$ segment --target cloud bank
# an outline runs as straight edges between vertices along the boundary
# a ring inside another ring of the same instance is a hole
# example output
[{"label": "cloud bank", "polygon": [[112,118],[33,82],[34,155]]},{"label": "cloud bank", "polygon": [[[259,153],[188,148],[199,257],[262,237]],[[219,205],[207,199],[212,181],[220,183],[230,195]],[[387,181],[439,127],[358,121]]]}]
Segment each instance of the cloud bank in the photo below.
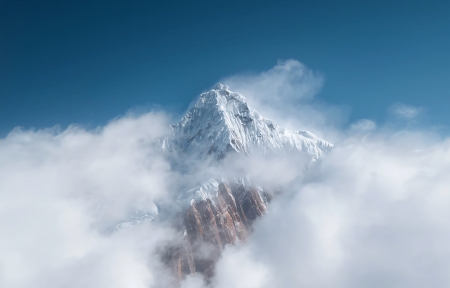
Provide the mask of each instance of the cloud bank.
[{"label": "cloud bank", "polygon": [[162,225],[148,223],[109,235],[105,229],[126,218],[134,207],[155,213],[155,199],[162,198],[169,188],[171,174],[169,165],[152,143],[167,132],[167,121],[163,114],[151,113],[137,118],[127,117],[113,121],[105,127],[92,131],[73,126],[64,131],[49,129],[41,131],[24,131],[16,129],[0,142],[0,256],[0,287],[156,287],[165,281],[155,250],[159,242],[168,241],[174,232]]},{"label": "cloud bank", "polygon": [[[450,283],[447,271],[450,267],[449,252],[450,229],[448,223],[450,199],[450,181],[447,175],[450,170],[450,141],[446,140],[438,143],[423,143],[427,135],[402,133],[400,141],[400,135],[372,135],[366,139],[350,138],[339,144],[308,177],[303,184],[279,197],[272,205],[269,214],[258,222],[250,241],[241,247],[229,249],[218,266],[216,287],[224,287],[221,279],[246,279],[248,271],[259,279],[253,287],[447,287]],[[411,144],[404,144],[406,140],[421,142],[423,150],[419,151]],[[246,267],[234,269],[232,263],[241,263]],[[248,287],[244,285],[230,285],[234,287]]]},{"label": "cloud bank", "polygon": [[[285,191],[271,202],[269,213],[255,223],[254,232],[246,243],[226,247],[217,265],[215,275],[208,284],[198,275],[187,277],[180,285],[185,288],[347,287],[450,287],[450,247],[449,211],[450,203],[450,141],[429,132],[385,129],[374,121],[363,119],[342,129],[328,125],[332,118],[347,112],[314,104],[314,97],[323,82],[323,76],[312,72],[298,61],[279,62],[272,70],[256,75],[230,77],[227,83],[231,89],[242,92],[262,115],[268,114],[282,126],[297,125],[297,130],[313,127],[321,134],[334,133],[336,147],[317,165],[313,165],[304,178],[302,161],[295,159],[281,159],[270,165],[267,159],[254,158],[240,164],[256,179],[283,186]],[[163,245],[180,238],[178,232],[162,221],[148,221],[111,233],[107,229],[125,220],[138,209],[153,215],[158,211],[155,202],[171,199],[179,175],[155,143],[168,133],[168,117],[163,113],[152,112],[138,117],[126,116],[94,131],[74,126],[62,131],[51,129],[40,131],[13,130],[0,144],[0,287],[15,288],[44,287],[177,287],[170,272],[161,261],[160,250]]]}]

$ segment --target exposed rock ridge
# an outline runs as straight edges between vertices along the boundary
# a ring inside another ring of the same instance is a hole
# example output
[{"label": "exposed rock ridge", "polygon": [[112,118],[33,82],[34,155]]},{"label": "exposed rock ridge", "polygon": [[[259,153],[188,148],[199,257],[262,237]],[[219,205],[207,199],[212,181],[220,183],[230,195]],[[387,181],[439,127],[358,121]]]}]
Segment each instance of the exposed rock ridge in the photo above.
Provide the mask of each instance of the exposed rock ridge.
[{"label": "exposed rock ridge", "polygon": [[184,236],[185,245],[178,252],[174,254],[170,260],[179,279],[183,279],[184,275],[200,273],[210,278],[213,275],[215,262],[219,259],[221,251],[228,245],[234,245],[239,242],[243,242],[247,239],[251,232],[253,222],[259,217],[267,212],[267,203],[269,200],[260,193],[254,186],[247,189],[242,185],[230,185],[225,182],[221,182],[218,187],[218,197],[213,201],[209,198],[193,201],[183,216]]}]

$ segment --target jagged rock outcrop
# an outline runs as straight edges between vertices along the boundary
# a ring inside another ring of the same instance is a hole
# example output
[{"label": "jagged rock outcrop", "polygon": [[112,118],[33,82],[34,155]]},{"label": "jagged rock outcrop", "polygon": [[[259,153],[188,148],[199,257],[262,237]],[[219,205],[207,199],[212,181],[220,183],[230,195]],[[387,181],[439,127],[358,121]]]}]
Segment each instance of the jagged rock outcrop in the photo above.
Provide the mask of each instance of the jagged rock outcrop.
[{"label": "jagged rock outcrop", "polygon": [[209,199],[210,198],[194,200],[183,215],[184,243],[183,247],[178,248],[178,252],[173,254],[170,260],[172,266],[179,279],[182,279],[184,275],[201,273],[207,277],[213,276],[214,265],[220,256],[221,251],[228,245],[233,245],[239,242],[245,241],[250,234],[252,229],[252,223],[259,217],[266,213],[270,194],[266,191],[260,191],[256,188],[251,186],[247,188],[240,184],[229,184],[225,182],[221,182],[218,186],[218,197],[213,200]]}]

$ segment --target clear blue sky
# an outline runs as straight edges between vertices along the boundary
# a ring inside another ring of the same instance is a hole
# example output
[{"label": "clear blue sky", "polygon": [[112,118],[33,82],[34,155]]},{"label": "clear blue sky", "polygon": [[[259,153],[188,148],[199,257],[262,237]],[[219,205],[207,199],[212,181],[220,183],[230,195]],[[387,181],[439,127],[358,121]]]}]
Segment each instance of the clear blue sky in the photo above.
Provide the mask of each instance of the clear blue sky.
[{"label": "clear blue sky", "polygon": [[245,71],[262,71],[273,67],[278,59],[296,58],[312,69],[324,73],[327,80],[319,98],[334,104],[344,104],[352,107],[351,119],[366,118],[380,120],[385,117],[386,108],[395,101],[425,107],[432,123],[448,125],[450,119],[450,1],[248,1],[94,1],[15,1],[0,1],[0,135],[4,135],[15,126],[42,128],[59,124],[63,127],[71,123],[79,123],[96,127],[134,107],[147,107],[155,103],[180,114],[198,93],[209,87],[222,77]]}]

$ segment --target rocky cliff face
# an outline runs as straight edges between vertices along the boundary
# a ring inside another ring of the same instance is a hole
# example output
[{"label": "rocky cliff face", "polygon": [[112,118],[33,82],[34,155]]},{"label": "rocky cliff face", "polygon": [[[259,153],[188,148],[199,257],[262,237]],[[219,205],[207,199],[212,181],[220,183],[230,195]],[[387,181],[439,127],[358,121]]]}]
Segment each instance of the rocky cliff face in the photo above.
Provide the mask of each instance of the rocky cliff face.
[{"label": "rocky cliff face", "polygon": [[271,198],[271,194],[266,191],[261,191],[256,188],[251,186],[247,188],[240,184],[229,184],[225,182],[221,182],[218,186],[218,196],[212,200],[209,198],[192,201],[191,204],[183,215],[184,245],[174,250],[168,258],[170,264],[173,268],[178,278],[182,279],[184,275],[201,273],[207,277],[212,277],[214,270],[214,265],[220,256],[221,251],[228,245],[233,245],[239,242],[245,241],[251,232],[252,228],[252,223],[259,217],[263,215],[267,212],[267,205]]}]

